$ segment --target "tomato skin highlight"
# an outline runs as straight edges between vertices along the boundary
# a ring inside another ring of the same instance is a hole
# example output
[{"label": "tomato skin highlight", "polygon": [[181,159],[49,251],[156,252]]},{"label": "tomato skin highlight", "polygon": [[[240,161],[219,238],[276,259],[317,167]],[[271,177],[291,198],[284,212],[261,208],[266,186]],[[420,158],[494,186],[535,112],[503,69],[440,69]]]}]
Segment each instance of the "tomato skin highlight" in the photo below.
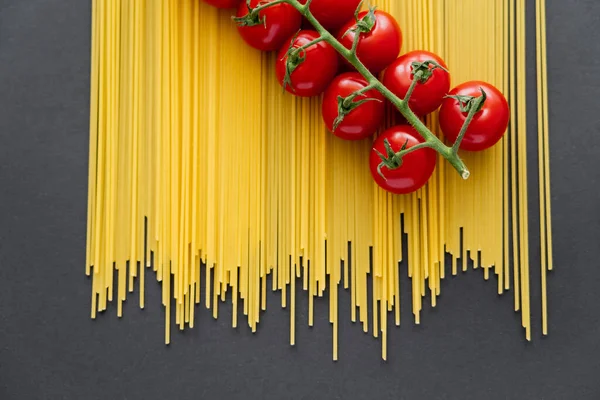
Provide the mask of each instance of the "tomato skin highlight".
[{"label": "tomato skin highlight", "polygon": [[[445,62],[436,54],[426,51],[419,50],[407,53],[401,56],[392,63],[384,73],[383,84],[397,96],[403,99],[406,95],[413,81],[412,66],[412,62],[423,62],[429,60],[433,60],[443,67],[447,69]],[[450,75],[445,71],[437,67],[433,72],[431,77],[424,84],[418,83],[413,92],[409,101],[409,106],[414,113],[419,116],[424,116],[434,111],[439,108],[450,89]]]},{"label": "tomato skin highlight", "polygon": [[[402,32],[396,20],[390,14],[376,9],[375,14],[375,25],[369,33],[360,33],[361,37],[357,49],[357,55],[359,59],[373,74],[377,74],[382,71],[397,58],[402,46]],[[356,34],[348,30],[357,26],[354,18],[345,25],[340,30],[337,38],[347,49],[351,49]],[[359,20],[369,13],[364,11],[359,14]]]},{"label": "tomato skin highlight", "polygon": [[238,6],[242,0],[201,0],[208,4],[214,7],[219,8],[225,9],[230,8],[234,8],[238,7]]},{"label": "tomato skin highlight", "polygon": [[[258,16],[266,18],[266,24],[260,24],[252,26],[237,26],[239,32],[243,39],[251,46],[262,51],[271,51],[278,50],[295,33],[299,30],[302,20],[302,16],[289,4],[282,3],[267,8],[260,12]],[[245,0],[243,0],[239,5],[236,16],[239,18],[249,14],[247,5]],[[251,0],[250,5],[253,9],[260,3],[270,3],[274,0]]]},{"label": "tomato skin highlight", "polygon": [[354,99],[354,102],[367,98],[373,98],[380,101],[373,100],[363,103],[346,115],[335,131],[333,129],[335,119],[338,117],[338,96],[345,97],[368,86],[366,79],[356,72],[349,72],[337,76],[327,89],[324,95],[322,105],[322,116],[325,124],[330,132],[341,139],[348,140],[362,140],[374,134],[383,122],[385,110],[385,99],[381,93],[373,89]]},{"label": "tomato skin highlight", "polygon": [[[339,67],[339,63],[337,53],[333,47],[324,41],[309,46],[306,50],[306,59],[295,69],[291,75],[291,85],[286,85],[286,90],[290,93],[302,97],[310,97],[319,95],[323,92],[334,78],[337,73]],[[287,54],[289,47],[289,43],[285,43],[280,50],[277,57],[275,70],[278,81],[283,86],[284,79],[286,71]],[[310,30],[304,30],[299,32],[294,40],[293,45],[296,49],[320,37],[318,32]]]},{"label": "tomato skin highlight", "polygon": [[386,166],[382,166],[381,170],[386,179],[382,178],[377,171],[378,166],[381,162],[381,158],[376,154],[375,149],[386,156],[384,139],[388,140],[393,150],[397,152],[406,144],[407,149],[425,141],[411,125],[397,125],[383,132],[376,140],[371,151],[369,160],[371,173],[377,184],[386,191],[396,194],[406,194],[414,192],[425,185],[432,175],[435,169],[437,156],[435,150],[428,148],[419,149],[404,156],[402,164],[399,168],[390,171]]},{"label": "tomato skin highlight", "polygon": [[[481,110],[474,117],[465,134],[460,146],[461,149],[469,151],[482,151],[495,145],[503,136],[507,129],[510,116],[509,106],[505,97],[497,88],[488,83],[480,81],[471,81],[461,84],[452,90],[448,95],[461,95],[477,97],[481,96],[480,87],[486,92],[487,98]],[[456,140],[467,117],[467,113],[461,111],[458,100],[451,98],[445,98],[440,109],[440,126],[447,140],[452,143]]]},{"label": "tomato skin highlight", "polygon": [[[361,0],[345,0],[341,1],[337,0],[313,0],[310,6],[310,10],[314,17],[329,31],[335,34],[344,24],[353,19],[355,11],[361,3]],[[306,4],[306,0],[300,0],[300,4]]]}]

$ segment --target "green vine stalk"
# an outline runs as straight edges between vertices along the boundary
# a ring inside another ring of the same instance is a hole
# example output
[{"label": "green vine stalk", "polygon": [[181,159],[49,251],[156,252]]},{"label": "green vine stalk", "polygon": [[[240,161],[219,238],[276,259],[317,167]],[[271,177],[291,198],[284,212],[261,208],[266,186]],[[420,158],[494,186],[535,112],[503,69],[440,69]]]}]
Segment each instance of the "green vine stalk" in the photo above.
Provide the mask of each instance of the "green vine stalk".
[{"label": "green vine stalk", "polygon": [[[485,94],[472,100],[473,106],[468,108],[468,115],[460,134],[453,146],[447,146],[438,138],[427,127],[414,113],[409,106],[409,99],[414,89],[419,82],[426,81],[431,75],[434,68],[443,68],[433,61],[427,61],[413,66],[413,82],[404,99],[399,98],[384,85],[374,74],[369,71],[357,57],[357,47],[361,32],[368,32],[372,29],[374,21],[363,20],[358,22],[357,30],[352,48],[347,50],[332,34],[323,27],[310,11],[311,0],[307,0],[304,5],[297,0],[275,0],[269,3],[260,4],[253,9],[247,0],[249,11],[248,20],[260,23],[265,22],[260,20],[259,12],[271,6],[284,3],[293,7],[310,22],[316,31],[320,34],[319,38],[299,48],[290,48],[289,55],[296,59],[302,58],[302,52],[313,44],[324,41],[330,45],[354,67],[368,81],[368,87],[360,92],[374,89],[378,91],[393,104],[404,117],[416,130],[423,138],[425,142],[419,145],[406,149],[401,149],[393,155],[393,159],[388,159],[389,165],[384,158],[383,164],[390,166],[395,163],[399,168],[403,156],[413,151],[426,147],[431,148],[440,154],[453,166],[463,179],[468,179],[470,175],[468,168],[459,156],[458,151],[462,138],[474,116],[481,108],[485,99]],[[344,100],[344,105],[348,106],[357,95],[353,94]],[[366,18],[374,18],[372,7]],[[356,16],[361,7],[358,7]]]}]

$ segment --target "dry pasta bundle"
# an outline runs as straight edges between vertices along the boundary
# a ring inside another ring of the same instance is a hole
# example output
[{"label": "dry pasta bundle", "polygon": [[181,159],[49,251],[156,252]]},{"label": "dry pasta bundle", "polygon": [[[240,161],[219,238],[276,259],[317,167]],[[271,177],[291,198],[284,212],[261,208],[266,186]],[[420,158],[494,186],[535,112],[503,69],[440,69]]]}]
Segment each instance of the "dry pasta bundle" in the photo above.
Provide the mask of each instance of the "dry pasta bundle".
[{"label": "dry pasta bundle", "polygon": [[[447,272],[455,275],[471,266],[482,270],[484,279],[494,281],[498,294],[513,291],[515,311],[520,312],[526,339],[531,340],[531,317],[528,203],[527,117],[526,96],[526,0],[378,0],[371,3],[396,18],[403,32],[402,54],[418,49],[440,54],[452,75],[452,86],[475,79],[492,83],[507,97],[511,112],[508,130],[498,144],[480,153],[459,152],[472,175],[465,181],[438,153],[437,166],[427,185],[408,195],[387,193],[374,182],[367,164],[373,140],[344,141],[329,132],[321,117],[321,97],[295,97],[281,90],[276,71],[277,54],[253,50],[239,35],[229,10],[219,10],[199,0],[93,0],[89,187],[86,273],[92,277],[91,318],[114,302],[120,318],[128,294],[137,290],[140,308],[144,308],[144,286],[147,272],[162,283],[166,343],[170,342],[173,321],[178,328],[194,327],[194,315],[204,305],[216,319],[222,306],[231,307],[233,328],[244,322],[255,332],[267,305],[267,291],[281,291],[281,306],[290,310],[290,344],[295,344],[297,282],[309,296],[308,325],[313,325],[314,297],[328,297],[333,337],[333,358],[337,360],[338,288],[341,284],[351,299],[350,318],[382,341],[382,358],[387,358],[388,313],[400,324],[400,279],[412,279],[412,316],[418,325],[425,295],[435,308]],[[552,267],[552,252],[547,98],[545,0],[536,0],[537,108],[541,252],[541,305],[533,310],[542,314],[542,334],[547,334],[546,274]],[[436,136],[443,137],[437,111],[423,119]],[[388,106],[384,127],[393,126],[400,117]],[[446,254],[452,256],[450,269],[445,267]]]}]

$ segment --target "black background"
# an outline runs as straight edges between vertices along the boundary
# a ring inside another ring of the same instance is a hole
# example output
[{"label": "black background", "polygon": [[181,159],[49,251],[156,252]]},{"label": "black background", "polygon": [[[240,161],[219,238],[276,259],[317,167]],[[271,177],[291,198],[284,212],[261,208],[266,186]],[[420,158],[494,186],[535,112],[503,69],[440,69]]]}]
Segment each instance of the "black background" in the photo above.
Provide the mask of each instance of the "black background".
[{"label": "black background", "polygon": [[[409,297],[403,304],[404,325],[399,329],[390,327],[388,363],[380,360],[380,343],[349,322],[348,293],[341,293],[340,318],[340,362],[331,362],[331,329],[327,321],[327,300],[316,302],[315,328],[306,327],[306,296],[298,306],[297,347],[288,346],[289,315],[278,307],[279,295],[271,295],[269,311],[262,315],[258,334],[251,334],[245,325],[232,330],[227,307],[221,307],[222,316],[217,322],[202,308],[194,330],[173,333],[173,344],[163,345],[163,319],[157,284],[148,280],[147,310],[140,311],[135,300],[125,305],[125,318],[117,320],[114,306],[96,321],[89,320],[90,282],[84,275],[89,103],[90,0],[0,0],[0,399],[171,399],[175,398],[278,399],[388,399],[600,399],[600,311],[597,293],[600,282],[600,218],[599,205],[600,85],[600,2],[596,0],[548,0],[549,60],[553,216],[556,270],[549,279],[550,337],[540,337],[539,271],[532,270],[533,343],[527,343],[512,307],[512,295],[497,297],[494,283],[483,284],[480,270],[445,280],[438,308],[425,307],[422,326],[416,327],[411,321]],[[531,206],[537,203],[535,125],[531,125]],[[536,215],[530,223],[532,244],[538,239]],[[538,246],[531,246],[531,265],[539,263]],[[536,76],[532,66],[530,80]]]}]

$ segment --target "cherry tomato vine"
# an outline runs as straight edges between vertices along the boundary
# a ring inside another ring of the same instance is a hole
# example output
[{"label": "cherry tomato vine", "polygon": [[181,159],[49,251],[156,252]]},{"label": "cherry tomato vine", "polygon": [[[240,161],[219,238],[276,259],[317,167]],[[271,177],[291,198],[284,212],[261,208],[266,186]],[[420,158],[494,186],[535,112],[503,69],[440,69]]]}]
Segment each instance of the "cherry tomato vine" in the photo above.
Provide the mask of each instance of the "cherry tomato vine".
[{"label": "cherry tomato vine", "polygon": [[[408,193],[422,187],[430,177],[435,167],[435,151],[453,166],[463,179],[468,179],[470,172],[458,153],[459,149],[474,151],[484,150],[498,142],[507,128],[509,112],[506,99],[495,87],[484,82],[468,82],[450,91],[450,77],[443,60],[436,55],[425,51],[410,52],[399,57],[402,41],[402,31],[392,16],[373,7],[361,12],[362,3],[357,0],[346,1],[325,0],[203,0],[211,4],[223,7],[234,7],[239,4],[237,15],[234,19],[244,40],[253,47],[265,51],[278,50],[276,73],[281,85],[291,93],[301,96],[315,96],[325,92],[323,107],[323,119],[329,130],[338,137],[349,140],[359,140],[372,136],[383,118],[383,99],[389,101],[401,114],[408,124],[390,128],[379,136],[373,145],[369,162],[373,177],[379,186],[393,193]],[[441,106],[440,125],[447,139],[454,140],[450,146],[445,144],[418,118],[437,109]],[[355,71],[337,76],[339,64],[345,64]],[[313,30],[300,30],[303,19],[313,26]],[[344,21],[350,17],[350,7],[354,7],[354,20]],[[385,70],[382,81],[375,75]],[[336,29],[341,26],[339,32],[331,32],[327,29]]]}]

